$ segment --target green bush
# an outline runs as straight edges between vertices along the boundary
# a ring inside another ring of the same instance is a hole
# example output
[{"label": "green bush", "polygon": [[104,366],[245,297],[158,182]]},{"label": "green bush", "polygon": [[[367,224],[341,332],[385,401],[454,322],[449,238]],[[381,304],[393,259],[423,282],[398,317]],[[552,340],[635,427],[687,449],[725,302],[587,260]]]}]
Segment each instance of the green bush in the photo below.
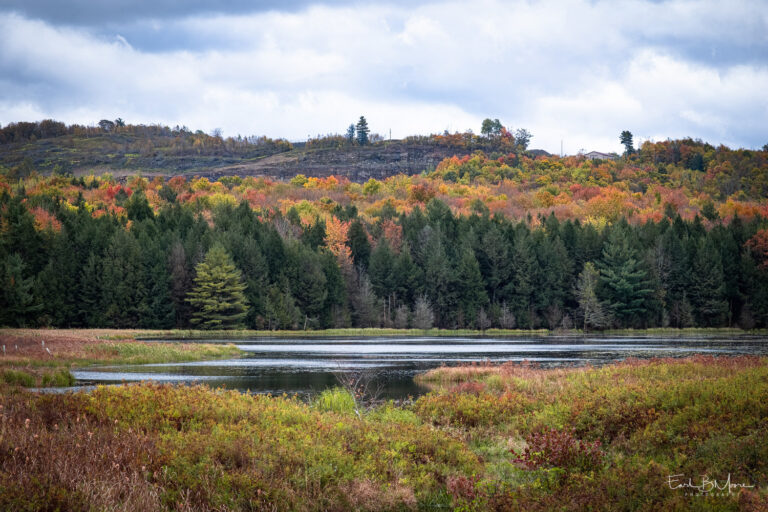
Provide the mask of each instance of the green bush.
[{"label": "green bush", "polygon": [[388,403],[375,409],[368,414],[368,418],[375,421],[383,423],[392,423],[401,424],[418,425],[422,423],[419,417],[412,411],[398,407],[391,403]]},{"label": "green bush", "polygon": [[66,387],[75,385],[76,380],[72,374],[67,370],[59,370],[53,373],[47,373],[42,376],[42,387]]},{"label": "green bush", "polygon": [[323,412],[333,412],[341,414],[354,414],[357,408],[357,405],[354,397],[349,391],[336,387],[322,392],[314,401],[314,407]]},{"label": "green bush", "polygon": [[13,385],[18,385],[26,387],[35,387],[35,380],[34,376],[28,373],[22,371],[12,370],[4,370],[2,374],[2,379],[5,383]]}]

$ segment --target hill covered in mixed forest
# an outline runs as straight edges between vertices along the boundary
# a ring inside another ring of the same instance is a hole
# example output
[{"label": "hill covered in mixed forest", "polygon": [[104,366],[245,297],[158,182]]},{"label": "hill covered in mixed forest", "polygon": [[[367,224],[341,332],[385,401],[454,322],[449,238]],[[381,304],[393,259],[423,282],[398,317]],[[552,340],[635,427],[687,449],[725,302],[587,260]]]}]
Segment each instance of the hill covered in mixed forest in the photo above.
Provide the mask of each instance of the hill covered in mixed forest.
[{"label": "hill covered in mixed forest", "polygon": [[[111,327],[187,327],[212,320],[225,327],[298,328],[358,326],[436,327],[535,327],[768,326],[768,152],[718,147],[690,139],[648,142],[620,157],[595,160],[582,155],[563,157],[534,153],[506,130],[481,136],[461,134],[414,137],[399,143],[449,155],[417,173],[400,172],[394,164],[380,163],[392,176],[357,181],[339,173],[325,176],[309,165],[292,164],[289,180],[247,175],[244,160],[287,158],[296,151],[359,158],[398,146],[382,142],[362,146],[340,135],[312,139],[300,150],[281,140],[233,140],[202,134],[169,135],[160,128],[155,140],[176,141],[179,160],[187,149],[209,159],[240,158],[215,179],[178,169],[161,174],[66,171],[74,157],[46,153],[37,168],[29,155],[18,165],[6,162],[0,170],[0,324]],[[4,127],[3,154],[30,155],[47,143],[62,149],[65,139],[98,157],[100,145],[125,139],[128,152],[143,136],[130,127],[111,127],[108,134],[63,127],[64,133],[21,139]],[[232,297],[220,303],[239,304],[238,309],[218,318],[201,318],[195,306],[211,299],[203,291],[213,266],[231,282]],[[227,157],[227,145],[243,153]]]}]

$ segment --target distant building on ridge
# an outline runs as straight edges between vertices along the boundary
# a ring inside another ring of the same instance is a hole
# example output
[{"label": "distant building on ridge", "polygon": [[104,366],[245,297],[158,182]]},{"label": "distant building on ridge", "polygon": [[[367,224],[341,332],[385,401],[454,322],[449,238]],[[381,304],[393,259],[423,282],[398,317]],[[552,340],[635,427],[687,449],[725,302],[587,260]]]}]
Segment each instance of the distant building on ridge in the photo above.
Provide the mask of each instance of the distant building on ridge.
[{"label": "distant building on ridge", "polygon": [[618,159],[618,155],[614,154],[609,154],[596,151],[592,151],[583,155],[586,159],[595,160],[600,159],[605,160],[613,160]]}]

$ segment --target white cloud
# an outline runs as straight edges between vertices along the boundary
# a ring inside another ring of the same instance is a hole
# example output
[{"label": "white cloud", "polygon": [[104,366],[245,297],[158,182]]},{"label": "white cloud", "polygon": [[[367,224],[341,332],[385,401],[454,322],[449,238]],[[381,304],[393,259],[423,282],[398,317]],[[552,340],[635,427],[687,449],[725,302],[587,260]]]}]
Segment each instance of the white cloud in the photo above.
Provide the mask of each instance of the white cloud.
[{"label": "white cloud", "polygon": [[263,133],[297,140],[317,133],[340,132],[363,113],[375,130],[395,136],[472,128],[477,132],[482,117],[497,117],[513,127],[526,127],[534,133],[533,146],[557,152],[563,137],[567,153],[584,149],[619,150],[618,132],[628,128],[639,137],[691,136],[734,145],[762,145],[768,138],[763,121],[768,114],[767,10],[759,2],[733,1],[725,10],[719,2],[683,0],[656,3],[637,0],[614,2],[579,0],[505,2],[488,0],[474,3],[446,1],[414,6],[383,5],[317,6],[291,13],[273,12],[152,21],[162,33],[190,43],[181,49],[149,51],[123,33],[106,34],[86,29],[61,28],[0,11],[0,123],[51,116],[69,122],[93,123],[103,117],[122,117],[130,122],[178,124],[209,130],[220,126],[227,134]]},{"label": "white cloud", "polygon": [[[618,136],[621,130],[628,129],[643,139],[661,139],[691,136],[737,146],[743,144],[749,132],[760,134],[766,128],[760,125],[768,112],[768,99],[763,91],[768,90],[768,70],[738,66],[723,72],[644,50],[632,60],[624,73],[613,78],[597,81],[594,86],[576,95],[543,97],[538,100],[532,116],[542,131],[548,127],[561,127],[561,136],[568,141],[576,141],[577,147],[570,145],[565,149],[575,153],[579,148],[621,151]],[[556,133],[552,133],[546,143],[550,147],[557,144]]]}]

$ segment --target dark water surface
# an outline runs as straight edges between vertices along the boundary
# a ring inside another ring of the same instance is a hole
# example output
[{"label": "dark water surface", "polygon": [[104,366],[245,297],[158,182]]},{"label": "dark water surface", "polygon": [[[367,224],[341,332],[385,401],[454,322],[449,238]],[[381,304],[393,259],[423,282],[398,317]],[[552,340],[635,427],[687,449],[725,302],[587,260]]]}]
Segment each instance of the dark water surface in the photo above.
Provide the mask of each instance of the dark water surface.
[{"label": "dark water surface", "polygon": [[246,353],[239,358],[200,362],[97,367],[72,372],[82,386],[147,380],[187,383],[200,383],[259,393],[308,395],[337,384],[337,373],[368,372],[384,385],[384,397],[401,398],[423,394],[426,390],[413,382],[413,375],[443,365],[456,365],[488,360],[495,363],[526,360],[547,367],[567,365],[599,365],[633,357],[681,357],[697,354],[724,355],[747,354],[768,355],[768,337],[750,336],[727,337],[723,336],[689,337],[629,336],[597,337],[548,336],[542,337],[484,338],[453,337],[427,338],[376,337],[372,338],[264,338],[240,340],[197,340],[206,343],[234,343]]}]

